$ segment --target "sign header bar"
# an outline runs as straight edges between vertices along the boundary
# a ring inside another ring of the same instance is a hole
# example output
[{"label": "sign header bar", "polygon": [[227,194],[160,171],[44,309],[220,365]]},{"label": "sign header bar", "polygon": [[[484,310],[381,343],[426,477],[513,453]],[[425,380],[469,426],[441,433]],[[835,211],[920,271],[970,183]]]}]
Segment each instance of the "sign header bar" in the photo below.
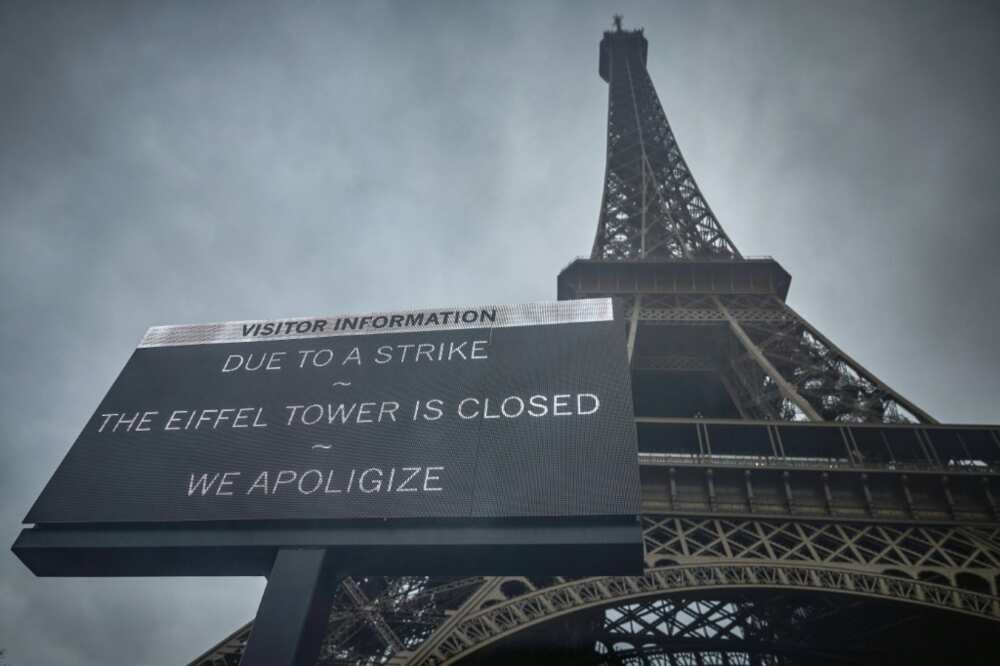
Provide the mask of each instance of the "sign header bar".
[{"label": "sign header bar", "polygon": [[493,305],[459,308],[388,312],[322,317],[306,317],[271,320],[253,320],[190,325],[155,326],[148,329],[138,348],[299,339],[354,335],[514,327],[611,321],[613,317],[612,301],[608,299],[586,299],[582,300],[505,305]]}]

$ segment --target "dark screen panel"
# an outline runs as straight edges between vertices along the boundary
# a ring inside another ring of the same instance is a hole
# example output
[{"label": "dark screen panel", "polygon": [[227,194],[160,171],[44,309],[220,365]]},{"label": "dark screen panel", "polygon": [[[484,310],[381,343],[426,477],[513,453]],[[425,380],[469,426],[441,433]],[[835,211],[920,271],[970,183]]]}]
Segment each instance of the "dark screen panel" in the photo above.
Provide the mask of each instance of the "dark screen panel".
[{"label": "dark screen panel", "polygon": [[34,523],[160,522],[298,519],[447,518],[633,515],[639,513],[637,451],[623,325],[611,320],[334,336],[245,342],[157,346],[137,349],[25,520]]}]

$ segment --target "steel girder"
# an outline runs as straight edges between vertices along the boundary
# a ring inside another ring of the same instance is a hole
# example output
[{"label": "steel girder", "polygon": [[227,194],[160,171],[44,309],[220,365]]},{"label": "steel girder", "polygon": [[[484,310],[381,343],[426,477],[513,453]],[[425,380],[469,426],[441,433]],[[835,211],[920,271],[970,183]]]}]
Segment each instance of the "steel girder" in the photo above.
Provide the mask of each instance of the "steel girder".
[{"label": "steel girder", "polygon": [[[417,646],[441,624],[447,615],[480,589],[486,578],[371,577],[360,579],[346,578],[336,591],[328,625],[328,632],[321,650],[320,663],[374,664],[383,662],[397,652]],[[253,627],[251,622],[241,627],[214,648],[190,663],[202,666],[236,666]]]},{"label": "steel girder", "polygon": [[421,657],[407,659],[406,663],[429,666],[455,662],[479,649],[533,625],[593,607],[606,607],[642,599],[694,593],[740,591],[755,589],[782,590],[840,594],[921,605],[936,609],[947,609],[985,619],[1000,620],[996,596],[956,589],[949,586],[881,574],[807,564],[803,565],[732,562],[724,565],[675,565],[647,570],[642,577],[582,579],[548,587],[469,614],[437,643],[434,650]]},{"label": "steel girder", "polygon": [[[710,598],[721,604],[735,604],[743,593],[756,591],[808,593],[813,604],[830,594],[944,610],[991,621],[1000,621],[1000,599],[997,595],[997,579],[1000,574],[1000,528],[938,525],[934,526],[691,518],[651,514],[643,517],[647,568],[644,576],[571,579],[505,577],[471,578],[448,581],[419,578],[347,580],[338,592],[320,664],[390,663],[429,666],[455,662],[539,624],[592,609],[622,609],[638,603],[678,604],[677,599]],[[249,633],[250,625],[195,663],[205,665],[235,664]],[[745,647],[722,646],[735,654],[747,652]],[[363,597],[356,591],[367,587]]]},{"label": "steel girder", "polygon": [[397,655],[393,662],[425,666],[454,663],[487,646],[543,622],[591,608],[617,608],[646,599],[673,599],[694,593],[706,594],[722,603],[731,603],[735,594],[749,590],[810,592],[813,600],[832,594],[948,610],[979,618],[1000,621],[1000,598],[996,594],[996,580],[1000,572],[1000,530],[988,528],[837,524],[796,521],[725,520],[648,515],[644,517],[647,571],[642,577],[611,577],[548,581],[491,578],[483,586],[490,591],[468,602],[412,653]]},{"label": "steel girder", "polygon": [[812,663],[824,663],[827,651],[817,645],[809,629],[816,620],[823,621],[833,614],[841,614],[865,605],[856,601],[829,597],[818,602],[775,594],[764,595],[734,595],[726,600],[676,597],[637,601],[606,610],[602,630],[598,635],[596,649],[601,664],[634,664],[671,666],[713,664],[725,666],[768,666],[795,663],[805,657]]},{"label": "steel girder", "polygon": [[[861,598],[836,595],[806,598],[802,595],[770,592],[764,594],[731,594],[725,599],[676,597],[631,603],[606,610],[602,630],[597,633],[598,664],[658,666],[815,666],[825,664],[865,664],[893,662],[898,655],[888,649],[900,632],[920,631],[920,613],[901,606],[891,606],[893,613]],[[871,642],[874,636],[887,637],[881,644]]]}]

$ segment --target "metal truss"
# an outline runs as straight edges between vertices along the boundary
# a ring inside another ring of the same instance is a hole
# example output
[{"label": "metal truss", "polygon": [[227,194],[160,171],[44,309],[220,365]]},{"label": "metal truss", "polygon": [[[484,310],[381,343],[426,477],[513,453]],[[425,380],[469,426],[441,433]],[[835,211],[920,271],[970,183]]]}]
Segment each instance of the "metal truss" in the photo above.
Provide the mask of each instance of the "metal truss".
[{"label": "metal truss", "polygon": [[[321,650],[319,664],[382,664],[393,655],[419,645],[446,619],[448,613],[476,594],[488,579],[480,577],[446,579],[421,577],[373,577],[357,580],[346,577],[335,593],[326,636]],[[240,628],[208,652],[190,663],[199,666],[234,666],[238,663],[253,626],[251,622]]]},{"label": "metal truss", "polygon": [[627,311],[634,311],[635,329],[655,325],[690,326],[724,325],[731,333],[729,346],[715,351],[716,360],[702,355],[683,358],[664,354],[639,356],[637,368],[669,370],[716,370],[732,388],[737,407],[744,418],[767,420],[803,420],[848,422],[935,423],[931,416],[885,384],[870,371],[845,353],[779,298],[773,295],[740,295],[645,293],[622,298]]},{"label": "metal truss", "polygon": [[470,613],[447,634],[407,662],[421,666],[429,666],[454,662],[489,644],[539,623],[592,607],[604,607],[627,601],[668,595],[755,589],[782,590],[843,594],[947,609],[1000,622],[1000,610],[995,596],[953,588],[949,586],[887,575],[816,565],[745,563],[734,562],[726,565],[679,565],[650,569],[641,577],[597,578],[569,581],[519,596],[506,602]]},{"label": "metal truss", "polygon": [[592,256],[597,259],[693,258],[698,257],[740,258],[740,254],[723,230],[702,195],[680,151],[645,65],[646,40],[639,31],[623,31],[619,29],[605,34],[602,44],[602,72],[609,84],[607,156],[603,200]]},{"label": "metal truss", "polygon": [[[721,608],[733,603],[730,591],[760,589],[847,595],[943,609],[1000,621],[1000,600],[996,595],[996,579],[1000,572],[1000,528],[869,525],[830,523],[703,519],[648,515],[644,519],[647,570],[644,576],[571,579],[484,578],[434,582],[424,579],[346,581],[337,597],[321,664],[393,663],[426,664],[450,663],[537,624],[591,608],[622,608],[645,599],[674,600],[689,593],[715,593]],[[249,632],[248,626],[197,664],[233,664]],[[373,600],[358,593],[363,585],[379,596]]]},{"label": "metal truss", "polygon": [[[934,422],[931,417],[891,389],[833,344],[784,303],[771,298],[771,307],[743,309],[739,319],[730,312],[723,300],[740,301],[746,297],[716,298],[721,311],[727,318],[741,346],[731,357],[730,366],[734,375],[752,398],[751,404],[766,417],[779,418],[786,415],[777,405],[786,400],[795,406],[793,419],[802,418],[826,421],[869,422]],[[756,369],[762,369],[768,378],[762,379]]]},{"label": "metal truss", "polygon": [[826,523],[701,519],[648,515],[644,518],[647,570],[642,577],[606,577],[536,583],[528,579],[490,579],[491,594],[465,606],[413,653],[398,655],[394,662],[428,666],[455,662],[484,647],[543,622],[591,608],[616,608],[645,599],[671,600],[695,593],[712,595],[721,604],[732,603],[732,592],[760,589],[827,595],[831,594],[936,608],[1000,622],[1000,599],[996,595],[996,579],[1000,572],[1000,530],[993,528],[868,525]]},{"label": "metal truss", "polygon": [[[848,523],[681,518],[652,514],[643,517],[647,568],[644,576],[571,579],[481,578],[436,581],[416,578],[384,579],[345,582],[337,596],[320,664],[409,664],[424,666],[454,663],[486,647],[550,620],[592,609],[605,609],[605,620],[643,603],[678,604],[694,595],[715,600],[717,612],[732,618],[740,595],[755,591],[807,594],[814,604],[831,595],[924,607],[1000,622],[1000,599],[997,595],[997,578],[1000,574],[1000,527],[864,525]],[[249,625],[194,664],[211,665],[235,664],[250,629]],[[743,644],[727,647],[733,664],[760,647]],[[351,589],[369,586],[371,598],[363,598]],[[693,649],[692,644],[674,642],[670,650]],[[781,654],[785,647],[770,645],[768,654]],[[689,619],[685,629],[692,632],[699,626]]]},{"label": "metal truss", "polygon": [[821,662],[824,652],[804,640],[802,627],[811,617],[856,606],[856,602],[836,603],[828,599],[818,608],[799,599],[789,600],[780,595],[770,595],[763,599],[747,594],[724,600],[675,597],[639,601],[610,608],[605,613],[602,630],[597,635],[595,649],[601,664],[661,664],[671,666],[709,664],[758,666],[787,663],[785,656],[808,656]]},{"label": "metal truss", "polygon": [[845,567],[930,580],[960,586],[959,576],[968,574],[979,590],[995,593],[995,577],[1000,571],[1000,528],[993,527],[856,524],[845,522],[775,521],[673,517],[662,515],[647,515],[643,518],[647,565],[654,567],[675,563],[690,563],[742,561],[772,561],[776,563],[813,564],[834,567]]},{"label": "metal truss", "polygon": [[837,595],[807,598],[800,594],[785,594],[769,591],[765,594],[740,593],[728,595],[725,599],[677,596],[639,601],[610,608],[605,611],[601,630],[596,633],[595,652],[600,656],[594,663],[605,665],[682,666],[789,666],[796,665],[886,663],[892,655],[862,648],[874,636],[883,635],[900,626],[907,628],[919,626],[919,612],[897,612],[881,618],[876,605],[860,598]]}]

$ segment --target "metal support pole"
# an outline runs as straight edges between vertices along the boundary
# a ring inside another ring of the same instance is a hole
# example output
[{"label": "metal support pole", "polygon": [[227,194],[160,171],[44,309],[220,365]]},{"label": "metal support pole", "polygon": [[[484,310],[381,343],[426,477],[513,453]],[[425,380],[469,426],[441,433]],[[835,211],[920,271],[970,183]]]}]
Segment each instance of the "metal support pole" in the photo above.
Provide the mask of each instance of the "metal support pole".
[{"label": "metal support pole", "polygon": [[241,666],[313,666],[318,659],[333,600],[333,591],[336,580],[328,551],[324,549],[279,549],[251,631],[245,651],[240,662]]},{"label": "metal support pole", "polygon": [[647,249],[646,244],[647,222],[647,208],[646,195],[647,187],[646,183],[648,163],[646,157],[646,149],[643,132],[636,99],[634,84],[628,59],[625,62],[632,102],[632,106],[641,155],[641,198],[640,221],[640,258],[645,258]]},{"label": "metal support pole", "polygon": [[637,334],[637,329],[640,319],[641,302],[642,294],[636,294],[629,320],[629,332],[627,340],[627,353],[630,364],[632,364],[636,338]]},{"label": "metal support pole", "polygon": [[788,305],[782,301],[775,299],[778,303],[779,307],[787,311],[804,326],[811,335],[819,340],[835,354],[840,356],[859,374],[880,388],[892,398],[919,419],[926,423],[939,423],[933,417],[894,390],[882,381],[864,366],[858,362],[831,341]]},{"label": "metal support pole", "polygon": [[823,421],[813,406],[800,395],[797,391],[779,372],[764,355],[754,342],[750,338],[717,296],[712,296],[714,303],[727,320],[730,328],[740,342],[761,368],[775,383],[784,397],[796,404],[809,419],[815,421]]}]

